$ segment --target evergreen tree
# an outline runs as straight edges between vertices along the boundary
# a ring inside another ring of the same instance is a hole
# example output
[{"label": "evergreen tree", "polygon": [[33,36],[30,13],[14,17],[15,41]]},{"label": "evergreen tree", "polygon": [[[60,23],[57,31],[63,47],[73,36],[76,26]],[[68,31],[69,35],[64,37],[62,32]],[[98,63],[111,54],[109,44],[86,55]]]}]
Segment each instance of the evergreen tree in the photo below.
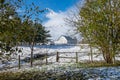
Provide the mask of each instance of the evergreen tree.
[{"label": "evergreen tree", "polygon": [[[21,20],[18,16],[18,15],[15,10],[15,7],[10,4],[6,2],[4,1],[6,0],[2,0],[0,4],[0,40],[1,44],[0,42],[1,46],[1,49],[4,49],[4,51],[10,51],[11,48],[17,44],[18,41],[19,43],[19,37],[18,36],[20,28]],[[3,45],[5,46],[2,46]]]},{"label": "evergreen tree", "polygon": [[34,41],[37,43],[43,43],[44,44],[48,42],[50,40],[48,39],[50,36],[49,31],[45,30],[45,27],[43,26],[39,23],[35,23],[34,26],[36,33]]},{"label": "evergreen tree", "polygon": [[35,44],[36,43],[42,43],[43,44],[48,42],[49,41],[48,37],[50,37],[49,31],[45,30],[45,28],[39,23],[35,21],[34,23],[32,20],[26,19],[23,23],[23,28],[24,28],[21,33],[22,33],[21,36],[24,32],[23,38],[24,42],[29,43],[29,44],[31,51],[31,68],[32,66],[33,62],[32,64],[33,60],[33,58],[32,60],[33,56],[33,52]]},{"label": "evergreen tree", "polygon": [[[37,43],[46,43],[48,41],[47,37],[51,36],[47,33],[50,31],[46,31],[44,27],[43,27],[39,22],[35,21],[39,19],[34,16],[38,16],[41,12],[44,12],[44,10],[40,10],[39,7],[35,6],[33,2],[32,4],[34,7],[30,6],[32,7],[26,9],[24,15],[23,13],[22,17],[18,16],[22,14],[17,13],[16,10],[18,6],[18,3],[22,1],[20,0],[14,0],[16,1],[12,0],[10,1],[8,0],[0,0],[0,49],[2,49],[2,51],[9,51],[13,48],[11,47],[19,46],[17,45],[21,42],[27,42],[31,45],[31,49],[33,49],[34,44]],[[33,17],[35,17],[34,20]]]}]

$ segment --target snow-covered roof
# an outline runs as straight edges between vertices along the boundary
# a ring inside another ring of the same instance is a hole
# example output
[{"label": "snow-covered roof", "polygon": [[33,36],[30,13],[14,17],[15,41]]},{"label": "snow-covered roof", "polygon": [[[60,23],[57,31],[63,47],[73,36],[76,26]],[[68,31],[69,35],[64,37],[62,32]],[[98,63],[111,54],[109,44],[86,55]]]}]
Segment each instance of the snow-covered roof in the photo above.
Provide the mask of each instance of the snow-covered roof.
[{"label": "snow-covered roof", "polygon": [[77,43],[77,39],[75,38],[70,37],[70,36],[63,35],[59,37],[58,40],[62,37],[64,37],[67,41],[68,44],[76,44]]}]

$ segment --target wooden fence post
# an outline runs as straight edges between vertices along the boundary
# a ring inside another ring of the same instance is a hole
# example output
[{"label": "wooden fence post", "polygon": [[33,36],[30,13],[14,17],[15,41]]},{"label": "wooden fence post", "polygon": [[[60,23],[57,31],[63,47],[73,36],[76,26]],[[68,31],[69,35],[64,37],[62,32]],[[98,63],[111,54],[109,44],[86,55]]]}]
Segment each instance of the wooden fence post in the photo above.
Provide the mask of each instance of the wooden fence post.
[{"label": "wooden fence post", "polygon": [[90,46],[90,54],[91,62],[93,62],[93,53],[91,45]]},{"label": "wooden fence post", "polygon": [[47,56],[47,52],[45,56],[46,62],[46,66],[48,63]]},{"label": "wooden fence post", "polygon": [[76,51],[76,63],[78,63],[78,53]]},{"label": "wooden fence post", "polygon": [[18,68],[20,69],[21,68],[20,61],[20,54],[18,57]]},{"label": "wooden fence post", "polygon": [[56,62],[60,61],[59,60],[59,52],[57,52],[56,58]]}]

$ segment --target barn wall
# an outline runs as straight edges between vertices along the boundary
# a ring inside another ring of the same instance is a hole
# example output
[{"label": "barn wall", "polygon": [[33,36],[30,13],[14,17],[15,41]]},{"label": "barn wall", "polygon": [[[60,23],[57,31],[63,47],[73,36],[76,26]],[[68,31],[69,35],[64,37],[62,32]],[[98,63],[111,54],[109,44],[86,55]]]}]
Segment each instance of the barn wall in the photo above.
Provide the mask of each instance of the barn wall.
[{"label": "barn wall", "polygon": [[63,37],[60,37],[58,41],[55,41],[55,44],[67,44],[67,39],[66,38],[62,36]]}]

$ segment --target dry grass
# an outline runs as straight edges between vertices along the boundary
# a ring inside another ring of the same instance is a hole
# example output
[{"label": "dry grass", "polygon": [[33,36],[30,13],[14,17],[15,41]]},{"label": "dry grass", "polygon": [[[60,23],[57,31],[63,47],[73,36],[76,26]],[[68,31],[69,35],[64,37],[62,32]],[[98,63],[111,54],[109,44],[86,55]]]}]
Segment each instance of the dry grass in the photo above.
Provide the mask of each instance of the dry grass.
[{"label": "dry grass", "polygon": [[92,67],[109,67],[120,66],[120,61],[117,61],[113,64],[106,63],[105,61],[92,61],[94,62],[87,61],[89,62],[79,63],[78,62],[78,67],[83,67],[83,68],[87,67],[85,68],[89,67],[87,68]]}]

